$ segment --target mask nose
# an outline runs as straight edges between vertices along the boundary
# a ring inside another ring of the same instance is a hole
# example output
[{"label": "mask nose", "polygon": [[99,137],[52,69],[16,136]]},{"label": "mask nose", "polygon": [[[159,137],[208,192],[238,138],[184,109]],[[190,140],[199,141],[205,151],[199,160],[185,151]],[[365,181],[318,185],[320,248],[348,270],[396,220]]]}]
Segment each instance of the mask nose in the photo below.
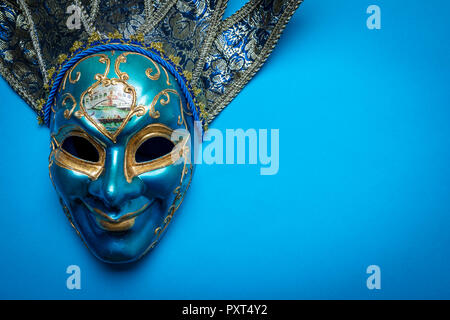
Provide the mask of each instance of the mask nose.
[{"label": "mask nose", "polygon": [[116,147],[108,148],[106,154],[104,171],[98,179],[90,183],[88,190],[90,194],[99,199],[110,209],[114,208],[119,209],[126,201],[134,199],[140,196],[142,192],[143,185],[140,179],[133,179],[130,184],[126,181],[124,170],[124,152],[123,147]]}]

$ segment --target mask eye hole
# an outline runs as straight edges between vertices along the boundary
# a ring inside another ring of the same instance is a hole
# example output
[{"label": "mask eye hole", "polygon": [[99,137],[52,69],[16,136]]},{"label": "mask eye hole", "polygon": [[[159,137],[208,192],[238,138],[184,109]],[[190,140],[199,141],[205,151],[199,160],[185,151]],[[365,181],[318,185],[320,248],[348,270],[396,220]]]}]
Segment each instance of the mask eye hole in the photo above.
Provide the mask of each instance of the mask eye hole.
[{"label": "mask eye hole", "polygon": [[164,156],[168,154],[173,150],[174,144],[172,141],[164,137],[153,137],[149,138],[142,143],[137,150],[135,154],[135,159],[136,163],[148,162]]},{"label": "mask eye hole", "polygon": [[93,162],[98,162],[100,158],[99,153],[97,149],[90,141],[83,137],[73,135],[75,136],[70,136],[65,139],[61,147],[65,151],[75,157],[86,161]]}]

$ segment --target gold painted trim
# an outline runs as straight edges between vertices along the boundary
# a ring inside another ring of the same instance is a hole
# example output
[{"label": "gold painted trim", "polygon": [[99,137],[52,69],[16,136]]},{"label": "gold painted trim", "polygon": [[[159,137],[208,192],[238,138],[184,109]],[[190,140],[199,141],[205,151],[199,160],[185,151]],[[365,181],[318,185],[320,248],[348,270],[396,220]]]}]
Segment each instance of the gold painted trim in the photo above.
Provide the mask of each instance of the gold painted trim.
[{"label": "gold painted trim", "polygon": [[154,81],[159,80],[159,79],[161,75],[161,67],[164,72],[166,77],[166,84],[170,86],[172,85],[170,81],[169,75],[165,67],[163,66],[158,65],[154,60],[140,53],[134,52],[126,52],[121,54],[124,58],[120,58],[124,60],[120,63],[125,62],[126,62],[126,56],[131,55],[137,55],[143,57],[151,62],[154,66],[156,70],[155,70],[155,74],[152,75],[153,71],[154,71],[151,67],[146,69],[145,72],[146,76],[150,79]]},{"label": "gold painted trim", "polygon": [[[82,131],[72,131],[67,135],[61,143],[58,143],[55,138],[55,141],[57,149],[53,150],[51,155],[54,155],[54,162],[59,166],[66,169],[71,170],[87,175],[90,179],[95,180],[100,176],[104,169],[106,154],[105,149],[95,140],[91,136],[86,133]],[[65,139],[72,136],[77,136],[82,137],[88,140],[97,150],[99,154],[99,161],[93,162],[81,159],[74,156],[61,148],[63,144]]]},{"label": "gold painted trim", "polygon": [[64,112],[64,116],[66,120],[70,119],[77,105],[77,103],[75,99],[72,94],[68,93],[65,93],[64,96],[65,96],[62,101],[62,106],[65,107],[67,98],[68,99],[71,99],[73,104],[71,109],[66,109]]},{"label": "gold painted trim", "polygon": [[[162,106],[167,106],[170,102],[170,97],[169,93],[173,93],[174,94],[178,97],[179,101],[180,114],[178,117],[177,125],[182,125],[182,123],[187,131],[188,129],[187,124],[184,117],[184,109],[182,99],[177,90],[169,88],[168,88],[161,91],[157,94],[156,94],[151,103],[149,107],[149,114],[151,118],[158,119],[160,116],[160,112],[155,108],[157,103],[159,102]],[[166,99],[162,98],[161,99],[159,98],[163,95],[164,95]]]},{"label": "gold painted trim", "polygon": [[59,91],[64,90],[65,90],[66,82],[68,78],[71,84],[75,84],[79,81],[81,77],[81,73],[79,72],[76,73],[76,78],[72,80],[72,73],[77,66],[82,62],[86,60],[92,58],[97,57],[99,58],[99,62],[106,64],[106,69],[103,75],[97,75],[94,77],[100,76],[104,78],[106,78],[109,72],[110,68],[110,61],[109,57],[105,54],[95,54],[83,58],[79,61],[67,71],[64,77],[62,85]]}]

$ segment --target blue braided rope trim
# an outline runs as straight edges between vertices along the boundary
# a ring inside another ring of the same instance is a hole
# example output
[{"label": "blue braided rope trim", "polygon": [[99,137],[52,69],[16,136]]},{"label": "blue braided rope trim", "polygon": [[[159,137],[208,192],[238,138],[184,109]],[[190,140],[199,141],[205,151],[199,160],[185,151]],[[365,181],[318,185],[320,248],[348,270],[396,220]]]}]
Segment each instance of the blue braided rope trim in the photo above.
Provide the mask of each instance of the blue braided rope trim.
[{"label": "blue braided rope trim", "polygon": [[80,60],[85,57],[103,51],[113,50],[133,52],[142,54],[154,60],[166,68],[176,79],[192,111],[194,120],[197,121],[201,121],[193,99],[192,88],[187,86],[185,78],[176,70],[176,66],[170,61],[163,59],[158,53],[135,46],[125,44],[109,43],[90,48],[79,53],[67,62],[60,70],[57,76],[53,80],[52,88],[50,89],[46,104],[43,107],[44,122],[49,128],[50,124],[51,107],[54,102],[60,84],[66,72]]}]

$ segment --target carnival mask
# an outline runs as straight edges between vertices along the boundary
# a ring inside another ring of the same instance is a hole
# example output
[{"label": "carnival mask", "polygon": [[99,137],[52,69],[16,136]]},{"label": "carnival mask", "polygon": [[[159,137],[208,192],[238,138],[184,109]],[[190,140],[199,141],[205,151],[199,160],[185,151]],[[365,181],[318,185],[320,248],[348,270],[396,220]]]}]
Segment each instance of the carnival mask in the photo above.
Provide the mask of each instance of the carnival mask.
[{"label": "carnival mask", "polygon": [[50,124],[52,147],[49,166],[50,175],[59,194],[68,216],[86,244],[99,259],[110,262],[126,262],[135,260],[155,245],[181,203],[192,176],[192,163],[190,157],[189,136],[193,129],[192,113],[176,80],[165,68],[147,56],[138,53],[108,51],[91,55],[81,60],[66,72],[60,85]]},{"label": "carnival mask", "polygon": [[227,1],[188,0],[170,1],[127,1],[122,5],[117,1],[92,1],[83,7],[81,1],[75,2],[83,30],[72,30],[65,14],[73,1],[49,1],[28,3],[24,1],[3,1],[0,5],[0,25],[3,31],[0,41],[0,73],[37,113],[39,121],[50,128],[51,149],[49,159],[49,172],[66,215],[78,234],[96,257],[111,264],[136,261],[157,244],[180,205],[191,182],[195,141],[207,126],[255,74],[270,53],[284,27],[301,1],[297,0],[253,0],[231,18],[222,20]]}]

